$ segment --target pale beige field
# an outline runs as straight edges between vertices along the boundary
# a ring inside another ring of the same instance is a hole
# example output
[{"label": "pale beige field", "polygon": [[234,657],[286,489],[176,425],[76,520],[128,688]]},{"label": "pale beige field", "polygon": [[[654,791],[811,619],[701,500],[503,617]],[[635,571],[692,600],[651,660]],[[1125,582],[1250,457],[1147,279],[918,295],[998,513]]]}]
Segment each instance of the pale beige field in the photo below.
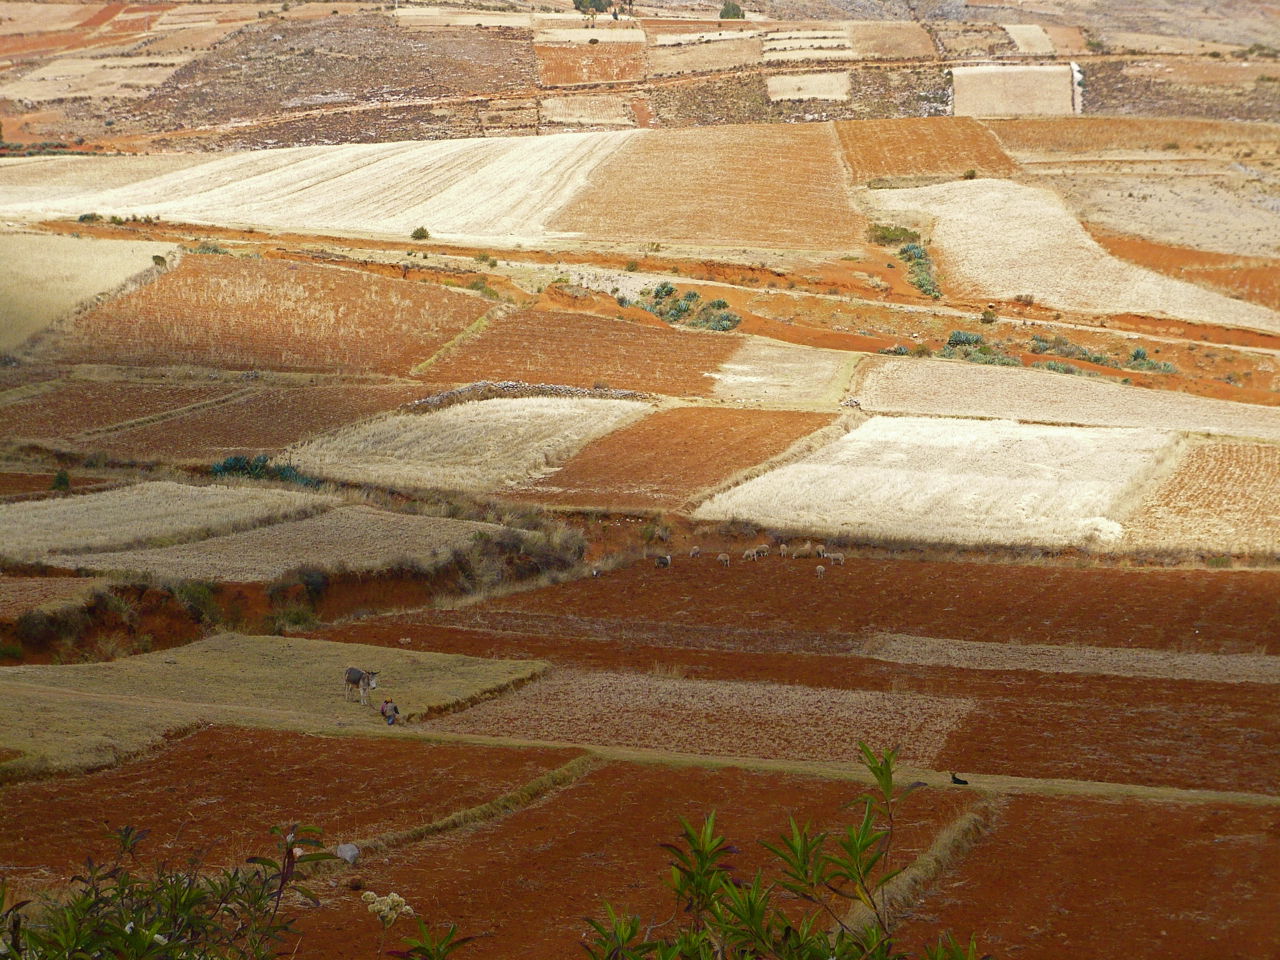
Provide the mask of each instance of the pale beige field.
[{"label": "pale beige field", "polygon": [[956,361],[936,361],[875,357],[860,364],[853,393],[868,412],[1007,418],[1048,423],[1177,430],[1280,441],[1280,408],[1233,402],[1112,383],[1097,379],[1022,368],[999,368]]},{"label": "pale beige field", "polygon": [[[18,204],[28,201],[41,202],[53,196],[120,187],[210,162],[209,155],[152,154],[124,156],[45,156],[0,159],[0,204]],[[79,213],[96,212],[84,208]]]},{"label": "pale beige field", "polygon": [[571,97],[552,97],[541,100],[541,121],[545,124],[588,126],[635,126],[635,120],[625,100],[620,96],[594,95]]},{"label": "pale beige field", "polygon": [[21,2],[21,0],[7,0],[0,8],[0,36],[66,30],[88,19],[103,8],[99,5],[67,3]]},{"label": "pale beige field", "polygon": [[519,399],[497,399],[461,404],[426,414],[393,414],[337,431],[290,449],[286,457],[304,472],[332,479],[410,489],[436,488],[487,491],[542,476],[592,441],[650,412],[650,405],[633,401],[579,398],[532,397]]},{"label": "pale beige field", "polygon": [[17,79],[0,83],[0,98],[40,102],[77,97],[137,98],[146,96],[192,58],[191,54],[172,53],[137,57],[105,57],[93,59],[61,58],[45,64]]},{"label": "pale beige field", "polygon": [[677,679],[635,674],[558,669],[520,691],[432,722],[435,729],[503,736],[518,728],[524,736],[563,742],[609,744],[703,754],[851,763],[857,759],[857,741],[903,744],[903,759],[925,767],[933,762],[949,734],[970,712],[974,703],[968,699],[801,687],[793,685]]},{"label": "pale beige field", "polygon": [[116,549],[131,545],[157,541],[182,542],[314,514],[337,503],[337,498],[284,490],[216,485],[195,486],[167,481],[153,481],[81,496],[0,505],[0,527],[5,533],[0,552],[12,558],[35,559],[46,555],[80,553],[80,557],[52,559],[59,565],[82,561],[87,553]]},{"label": "pale beige field", "polygon": [[665,43],[666,40],[684,40],[685,34],[662,37],[658,45],[649,46],[647,55],[650,75],[657,76],[731,69],[756,64],[761,60],[762,46],[758,36],[729,33],[724,39],[709,38],[702,42]]},{"label": "pale beige field", "polygon": [[1028,115],[1072,115],[1074,111],[1072,71],[1069,66],[978,65],[953,67],[954,116],[997,117]]},{"label": "pale beige field", "polygon": [[59,773],[112,764],[149,747],[167,733],[199,723],[228,723],[245,726],[329,732],[386,730],[371,695],[369,707],[344,700],[343,672],[349,665],[380,673],[377,693],[394,697],[404,719],[536,676],[546,665],[532,661],[490,660],[290,637],[252,637],[224,634],[176,648],[97,664],[8,667],[0,678],[0,749],[20,751],[24,756],[0,765],[0,777]]},{"label": "pale beige field", "polygon": [[816,99],[838,101],[847,101],[850,96],[851,85],[850,76],[847,72],[830,73],[788,74],[766,77],[766,86],[769,98],[773,102],[791,100]]},{"label": "pale beige field", "polygon": [[1170,435],[1148,430],[1075,428],[944,418],[874,417],[842,438],[792,464],[785,465],[709,499],[695,510],[696,519],[722,521],[740,519],[768,527],[878,538],[896,538],[970,545],[1077,545],[1114,543],[1123,532],[1119,519],[1133,495],[1177,445]]},{"label": "pale beige field", "polygon": [[1280,313],[1258,305],[1247,303],[1126,263],[1110,255],[1090,237],[1057,195],[1047,190],[1003,180],[978,179],[910,189],[868,191],[867,197],[884,218],[909,219],[931,231],[935,257],[940,259],[943,292],[960,288],[982,296],[1008,300],[1027,293],[1046,306],[1095,313],[1133,313],[1280,332]]},{"label": "pale beige field", "polygon": [[339,507],[320,515],[173,546],[98,553],[70,554],[57,558],[57,562],[80,569],[139,572],[163,578],[213,580],[233,582],[267,582],[303,565],[333,570],[363,571],[385,569],[404,563],[431,568],[446,559],[452,550],[469,546],[477,534],[495,535],[505,529],[499,525],[385,511],[363,506]]},{"label": "pale beige field", "polygon": [[135,241],[81,239],[63,236],[27,234],[0,234],[0,352],[14,351],[25,341],[57,319],[97,296],[120,287],[130,278],[151,269],[153,255],[170,257],[175,249],[172,244]]},{"label": "pale beige field", "polygon": [[867,21],[848,23],[848,32],[852,48],[859,59],[933,58],[937,53],[932,39],[920,23],[909,21]]},{"label": "pale beige field", "polygon": [[534,35],[534,44],[545,44],[562,43],[580,45],[611,43],[643,44],[648,40],[645,32],[638,28],[627,28],[595,29],[556,26],[537,30]]},{"label": "pale beige field", "polygon": [[1126,520],[1122,546],[1141,551],[1168,549],[1192,549],[1225,554],[1261,553],[1280,556],[1280,445],[1206,442],[1189,448],[1172,473],[1153,486],[1136,510]]},{"label": "pale beige field", "polygon": [[1019,52],[1029,54],[1052,55],[1056,52],[1054,44],[1043,27],[1035,24],[1007,24],[1002,26],[1017,46]]},{"label": "pale beige field", "polygon": [[829,408],[839,401],[859,359],[847,352],[800,346],[758,337],[743,340],[738,350],[711,375],[717,381],[712,396],[725,399],[764,403],[774,406]]}]

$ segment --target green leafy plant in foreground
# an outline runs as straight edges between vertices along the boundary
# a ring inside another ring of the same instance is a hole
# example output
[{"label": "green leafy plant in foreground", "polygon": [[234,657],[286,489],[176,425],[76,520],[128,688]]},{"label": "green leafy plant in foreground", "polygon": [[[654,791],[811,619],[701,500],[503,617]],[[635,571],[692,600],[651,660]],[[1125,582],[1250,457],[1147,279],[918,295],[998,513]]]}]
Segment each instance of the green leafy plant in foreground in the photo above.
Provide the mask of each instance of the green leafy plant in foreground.
[{"label": "green leafy plant in foreground", "polygon": [[[590,933],[584,947],[593,960],[879,960],[901,960],[907,956],[894,943],[890,885],[902,870],[893,863],[893,844],[899,805],[923,783],[897,787],[894,777],[897,750],[878,755],[864,743],[859,743],[862,762],[872,776],[874,787],[851,805],[862,815],[841,833],[819,832],[791,821],[789,833],[772,844],[763,844],[780,866],[780,879],[767,881],[759,871],[749,881],[737,878],[727,860],[736,851],[717,832],[714,811],[697,827],[683,821],[680,842],[663,846],[672,854],[670,885],[677,903],[672,919],[646,928],[639,917],[620,913],[607,903],[604,918],[589,920]],[[979,952],[973,940],[959,945],[949,934],[924,952],[925,960],[976,960]],[[674,928],[655,938],[653,932],[673,924]]]}]

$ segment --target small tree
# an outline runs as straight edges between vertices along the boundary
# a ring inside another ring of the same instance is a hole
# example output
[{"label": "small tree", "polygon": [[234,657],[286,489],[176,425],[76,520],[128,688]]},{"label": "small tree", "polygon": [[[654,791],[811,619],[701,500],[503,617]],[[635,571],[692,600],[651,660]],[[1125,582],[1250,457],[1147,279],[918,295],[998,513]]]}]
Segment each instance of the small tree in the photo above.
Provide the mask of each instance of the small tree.
[{"label": "small tree", "polygon": [[741,6],[733,0],[725,0],[720,12],[719,19],[745,19],[745,15]]},{"label": "small tree", "polygon": [[415,240],[425,240],[430,239],[430,232],[423,226],[419,226],[412,231],[411,238]]}]

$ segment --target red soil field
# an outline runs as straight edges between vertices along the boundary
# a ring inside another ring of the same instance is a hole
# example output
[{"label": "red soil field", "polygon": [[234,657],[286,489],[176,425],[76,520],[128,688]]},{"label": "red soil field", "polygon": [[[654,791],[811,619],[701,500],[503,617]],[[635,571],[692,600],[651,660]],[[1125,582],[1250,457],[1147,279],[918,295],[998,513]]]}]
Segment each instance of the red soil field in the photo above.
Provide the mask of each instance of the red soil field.
[{"label": "red soil field", "polygon": [[[737,770],[672,769],[614,764],[596,770],[571,785],[503,818],[429,839],[364,862],[359,869],[365,887],[379,893],[398,892],[428,921],[457,923],[461,934],[480,937],[464,948],[473,960],[580,956],[586,917],[602,917],[606,900],[623,913],[637,913],[649,923],[670,917],[673,899],[666,882],[671,855],[657,845],[678,839],[680,816],[696,824],[715,809],[718,831],[741,852],[731,859],[738,875],[747,879],[771,860],[756,841],[775,841],[787,828],[788,814],[821,828],[850,824],[855,814],[840,808],[862,792],[857,784]],[[379,929],[357,893],[333,884],[320,911],[304,919],[302,946],[331,960],[366,957]],[[916,793],[902,808],[900,866],[930,843],[939,829],[959,816],[973,800],[967,792],[935,790]]]},{"label": "red soil field", "polygon": [[[752,246],[800,249],[844,249],[862,242],[867,219],[850,201],[839,145],[830,124],[739,125],[646,131],[630,138],[593,175],[594,189],[584,191],[551,222],[551,229],[583,233],[592,238],[640,241],[686,242],[705,248],[710,238],[725,246]],[[731,168],[726,168],[725,157],[733,158]]]},{"label": "red soil field", "polygon": [[[978,705],[950,736],[932,765],[980,774],[1140,783],[1186,788],[1280,791],[1280,771],[1273,759],[1280,747],[1280,718],[1274,710],[1274,685],[1010,670],[993,671],[958,666],[906,664],[857,655],[856,639],[846,634],[789,633],[754,625],[749,610],[737,629],[687,624],[687,607],[672,603],[649,617],[586,619],[569,608],[563,616],[490,612],[484,607],[386,616],[328,628],[325,640],[396,646],[407,636],[412,649],[486,657],[547,660],[560,666],[597,671],[651,672],[700,680],[758,681],[837,689],[911,693],[977,699]],[[647,611],[650,598],[640,597],[636,602]],[[1233,759],[1227,767],[1219,761],[1224,752]]]},{"label": "red soil field", "polygon": [[490,609],[603,618],[635,618],[637,610],[683,609],[682,624],[850,634],[880,631],[950,639],[1148,648],[1215,653],[1250,652],[1280,654],[1280,571],[1149,570],[850,558],[845,566],[828,566],[825,583],[814,583],[813,562],[769,559],[722,568],[706,553],[696,561],[678,559],[669,570],[639,562],[598,579],[587,579],[495,600]]},{"label": "red soil field", "polygon": [[150,757],[91,774],[15,784],[0,789],[0,855],[9,877],[31,885],[65,876],[91,854],[100,859],[113,851],[103,832],[129,825],[152,831],[141,850],[142,857],[182,862],[188,854],[204,850],[211,865],[231,865],[251,854],[270,854],[270,826],[301,822],[321,827],[328,844],[363,839],[435,821],[453,812],[490,801],[573,759],[575,751],[539,749],[520,750],[385,739],[358,740],[251,729],[209,727],[166,744]]},{"label": "red soil field", "polygon": [[959,176],[971,168],[986,176],[1004,177],[1013,173],[1016,166],[989,130],[975,120],[968,118],[933,117],[924,118],[864,120],[835,123],[835,128],[855,181],[864,182],[873,178],[947,174]]},{"label": "red soil field", "polygon": [[509,494],[512,498],[564,506],[593,506],[619,510],[674,509],[703,489],[722,482],[732,475],[781,453],[797,440],[834,420],[833,415],[795,412],[685,407],[659,412],[590,444],[556,472]]},{"label": "red soil field", "polygon": [[396,407],[431,392],[419,384],[388,385],[312,386],[264,390],[216,407],[201,409],[161,422],[118,432],[102,438],[97,445],[114,456],[171,461],[209,462],[232,456],[275,452],[299,440]]},{"label": "red soil field", "polygon": [[269,260],[250,260],[218,255],[187,255],[176,268],[149,284],[114,300],[78,319],[72,331],[53,346],[70,362],[107,362],[138,365],[193,364],[224,368],[257,368],[406,374],[490,308],[490,302],[440,287],[380,277],[361,271]]},{"label": "red soil field", "polygon": [[1188,805],[1115,800],[1023,796],[1010,798],[993,831],[981,839],[962,861],[943,874],[900,931],[904,947],[918,949],[946,930],[975,934],[981,952],[1024,960],[1058,960],[1065,956],[1095,957],[1122,956],[1138,960],[1249,960],[1280,955],[1280,925],[1276,924],[1275,905],[1280,895],[1280,818],[1275,807]]},{"label": "red soil field", "polygon": [[[53,494],[52,487],[55,477],[55,473],[35,473],[5,472],[0,474],[0,498],[12,497],[26,499],[21,495],[34,494]],[[77,475],[72,474],[69,478],[72,490],[94,487],[109,482],[103,478]]]},{"label": "red soil field", "polygon": [[481,333],[460,343],[421,374],[432,383],[467,383],[480,380],[510,380],[589,387],[601,384],[614,388],[698,396],[709,395],[715,384],[710,375],[742,342],[737,337],[672,329],[581,314],[529,310],[493,319]]},{"label": "red soil field", "polygon": [[34,440],[72,437],[80,433],[159,414],[230,394],[234,388],[221,385],[175,386],[146,383],[66,381],[55,388],[3,407],[4,423],[0,435],[11,439]]},{"label": "red soil field", "polygon": [[1184,149],[1228,145],[1259,143],[1274,144],[1278,132],[1275,124],[1246,124],[1224,121],[1126,117],[1069,117],[1046,119],[1034,118],[984,121],[1007,150],[1060,152],[1092,154],[1102,150],[1162,150],[1167,143],[1178,142]]},{"label": "red soil field", "polygon": [[1137,236],[1115,233],[1104,228],[1085,224],[1091,236],[1110,253],[1117,257],[1172,277],[1194,283],[1274,309],[1280,309],[1280,259],[1260,257],[1244,257],[1161,243]]},{"label": "red soil field", "polygon": [[534,51],[537,58],[539,84],[545,87],[641,80],[645,78],[648,69],[644,44],[606,42],[597,44],[535,45]]}]

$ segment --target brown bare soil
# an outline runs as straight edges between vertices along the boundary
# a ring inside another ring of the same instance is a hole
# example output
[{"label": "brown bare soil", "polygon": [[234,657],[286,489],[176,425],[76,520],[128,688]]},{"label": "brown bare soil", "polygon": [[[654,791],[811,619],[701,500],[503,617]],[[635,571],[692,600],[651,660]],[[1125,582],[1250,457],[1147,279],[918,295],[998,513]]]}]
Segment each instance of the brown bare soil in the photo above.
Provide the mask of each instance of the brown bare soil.
[{"label": "brown bare soil", "polygon": [[1273,152],[1277,133],[1275,124],[1244,124],[1212,120],[1170,119],[1150,117],[1066,117],[1047,119],[1002,119],[985,121],[1008,151],[1015,152],[1035,152],[1091,154],[1109,150],[1134,150],[1163,151],[1167,143],[1179,143],[1183,148],[1221,152],[1263,145]]},{"label": "brown bare soil", "polygon": [[[380,892],[396,891],[426,918],[446,918],[479,939],[465,948],[477,960],[529,957],[568,957],[580,952],[586,917],[601,917],[605,901],[654,923],[670,916],[673,901],[665,880],[670,854],[658,846],[678,838],[680,816],[696,824],[714,809],[718,828],[740,852],[731,859],[739,876],[748,879],[771,860],[756,841],[775,841],[786,829],[789,814],[818,828],[850,824],[853,814],[840,808],[861,792],[855,784],[736,770],[674,769],[611,764],[517,812],[368,859],[359,871],[364,887]],[[378,927],[359,895],[335,884],[321,894],[325,907],[304,920],[302,944],[333,960],[364,958]],[[940,828],[960,815],[971,802],[971,794],[938,790],[919,793],[902,809],[900,863],[927,847]]]},{"label": "brown bare soil", "polygon": [[972,168],[983,175],[1002,177],[1012,174],[1017,167],[987,128],[971,118],[932,117],[836,122],[835,129],[855,181],[863,182],[880,177],[905,177],[925,175],[960,175]]},{"label": "brown bare soil", "polygon": [[189,405],[212,400],[230,393],[233,388],[224,385],[174,386],[146,383],[65,381],[56,387],[29,399],[18,401],[4,407],[4,426],[0,428],[0,436],[26,440],[42,440],[71,437],[83,432],[183,408]]},{"label": "brown bare soil", "polygon": [[541,86],[550,87],[641,80],[646,76],[648,69],[644,43],[607,43],[591,44],[538,44],[534,48],[537,60],[539,82]]},{"label": "brown bare soil", "polygon": [[140,852],[143,858],[181,862],[190,854],[203,851],[212,865],[232,865],[253,854],[271,854],[269,827],[301,821],[322,828],[329,843],[371,839],[383,833],[431,822],[459,810],[485,803],[571,760],[575,752],[545,749],[519,750],[384,739],[356,740],[251,729],[208,727],[164,745],[153,756],[91,774],[0,787],[1,854],[9,877],[31,885],[63,878],[91,855],[100,860],[114,852],[104,833],[128,825],[151,831]]},{"label": "brown bare soil", "polygon": [[[645,132],[631,138],[592,177],[598,186],[579,195],[554,221],[551,229],[579,232],[602,239],[658,240],[705,243],[729,230],[737,243],[766,247],[841,248],[861,239],[866,220],[850,203],[834,134],[828,125],[809,124],[783,127],[766,125]],[[723,157],[735,157],[733,169],[726,169]]]},{"label": "brown bare soil", "polygon": [[84,597],[91,582],[84,578],[72,577],[26,577],[0,576],[0,622],[12,622],[24,613],[46,604],[55,604],[59,601],[66,601]]},{"label": "brown bare soil", "polygon": [[480,380],[514,380],[585,387],[599,385],[677,395],[709,395],[715,383],[709,375],[740,345],[737,337],[670,329],[579,314],[528,310],[491,320],[480,334],[463,341],[422,372],[422,376],[434,383],[465,383]]},{"label": "brown bare soil", "polygon": [[271,453],[314,435],[418,399],[430,392],[427,387],[408,385],[365,385],[337,386],[323,385],[264,390],[217,407],[200,409],[157,423],[116,432],[102,438],[94,445],[117,458],[174,462],[210,462],[230,456]]},{"label": "brown bare soil", "polygon": [[[47,473],[2,472],[0,476],[0,498],[12,497],[25,500],[25,495],[40,494],[54,495],[52,488],[56,473]],[[73,491],[96,487],[109,482],[103,478],[73,474],[68,476]]]},{"label": "brown bare soil", "polygon": [[705,488],[721,483],[735,473],[776,456],[801,437],[833,421],[832,415],[779,411],[761,411],[684,407],[656,413],[590,444],[555,473],[511,492],[513,498],[563,506],[590,506],[621,510],[674,509]]},{"label": "brown bare soil", "polygon": [[1275,924],[1274,905],[1280,890],[1280,822],[1274,807],[1202,806],[1117,800],[1029,797],[1013,797],[1000,814],[996,829],[981,839],[961,862],[942,874],[901,930],[904,947],[920,949],[947,929],[974,933],[982,949],[1000,957],[1057,960],[1066,952],[1087,956],[1112,956],[1117,949],[1135,960],[1248,960],[1280,953],[1280,928]]},{"label": "brown bare soil", "polygon": [[1090,235],[1113,255],[1172,277],[1200,284],[1222,293],[1280,310],[1280,259],[1261,257],[1247,257],[1203,251],[1192,248],[1162,243],[1138,236],[1116,233],[1097,226],[1087,225]]},{"label": "brown bare soil", "polygon": [[150,284],[118,298],[77,319],[71,332],[54,345],[60,356],[71,362],[111,362],[135,365],[191,364],[230,368],[406,373],[489,309],[490,302],[440,287],[375,276],[367,272],[270,260],[244,260],[228,256],[187,255],[177,267]]}]

